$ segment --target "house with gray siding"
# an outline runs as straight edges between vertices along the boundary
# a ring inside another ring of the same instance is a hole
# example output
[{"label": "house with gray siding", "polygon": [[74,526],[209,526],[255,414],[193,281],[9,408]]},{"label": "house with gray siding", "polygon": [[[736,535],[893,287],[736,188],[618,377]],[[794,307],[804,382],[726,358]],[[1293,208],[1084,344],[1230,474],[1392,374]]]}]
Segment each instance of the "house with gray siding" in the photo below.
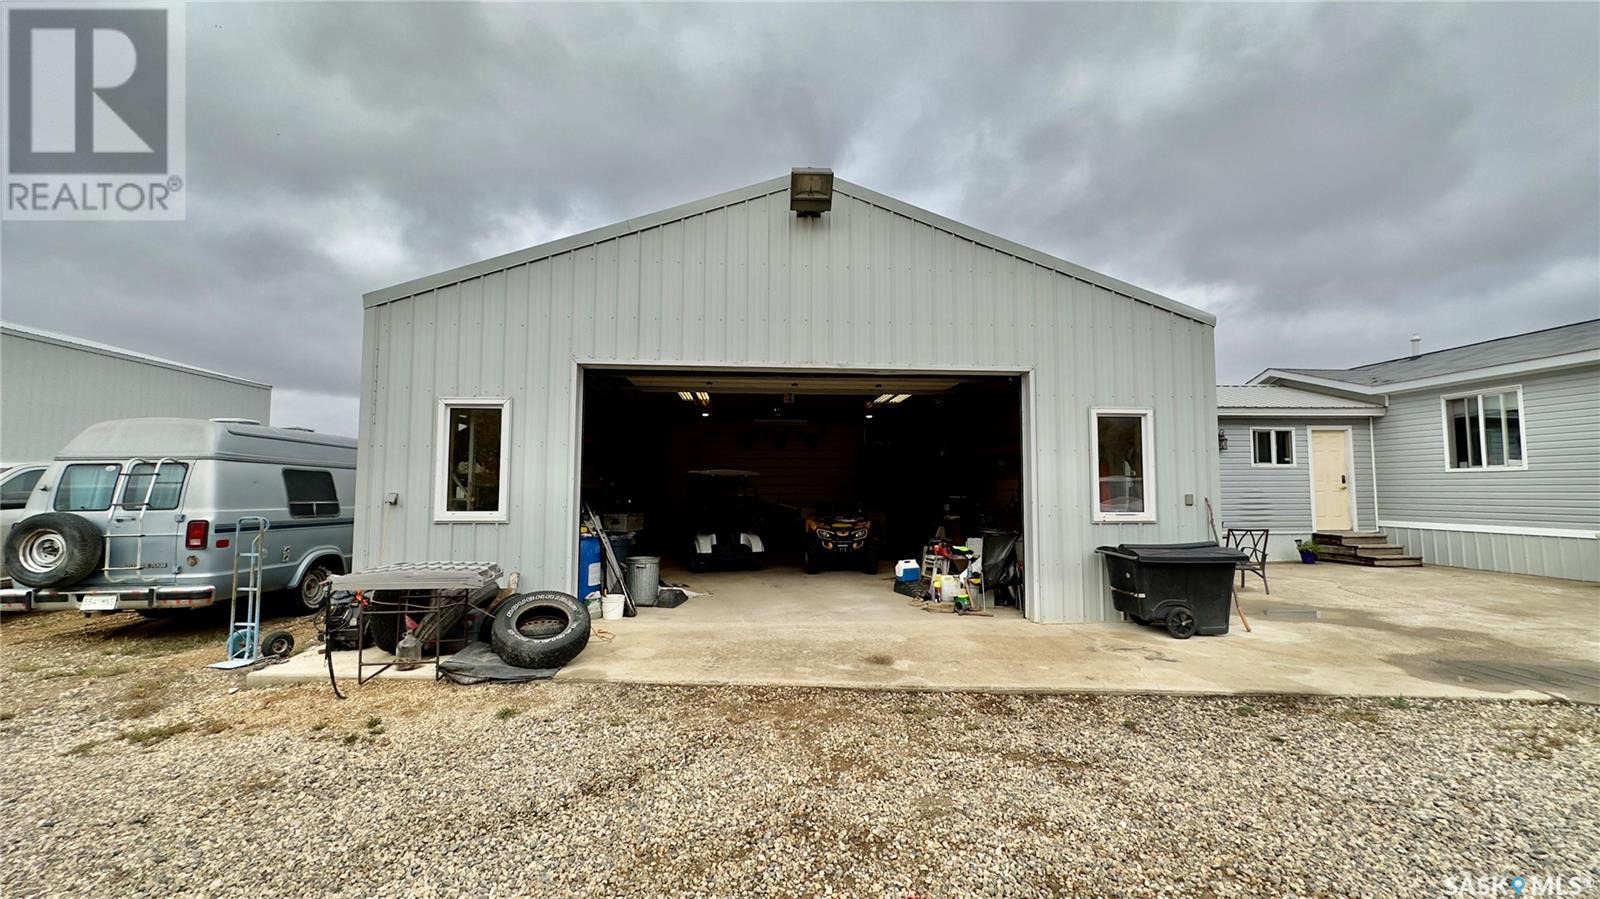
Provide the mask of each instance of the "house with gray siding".
[{"label": "house with gray siding", "polygon": [[1269,558],[1280,561],[1298,558],[1294,542],[1307,539],[1314,531],[1347,530],[1371,531],[1377,528],[1377,498],[1373,462],[1374,421],[1387,414],[1381,403],[1273,385],[1221,385],[1217,388],[1221,498],[1219,527],[1269,529]]},{"label": "house with gray siding", "polygon": [[[1600,582],[1600,319],[1347,369],[1272,368],[1261,373],[1245,387],[1219,387],[1219,423],[1231,449],[1222,452],[1222,520],[1236,526],[1269,522],[1293,532],[1334,529],[1324,516],[1306,519],[1307,503],[1327,494],[1328,483],[1297,496],[1290,486],[1293,465],[1321,457],[1309,446],[1287,467],[1257,451],[1243,431],[1273,420],[1310,435],[1320,422],[1341,422],[1350,429],[1352,530],[1379,532],[1429,563]],[[1292,414],[1272,418],[1271,403],[1298,403]],[[1247,452],[1235,454],[1231,447],[1243,436]]]}]

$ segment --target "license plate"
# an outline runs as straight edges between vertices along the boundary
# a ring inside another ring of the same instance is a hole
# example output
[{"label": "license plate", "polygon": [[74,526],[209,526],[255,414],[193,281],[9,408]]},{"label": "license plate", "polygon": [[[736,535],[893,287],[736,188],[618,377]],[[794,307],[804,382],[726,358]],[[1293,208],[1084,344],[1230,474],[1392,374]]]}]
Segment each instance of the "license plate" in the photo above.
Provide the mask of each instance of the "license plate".
[{"label": "license plate", "polygon": [[114,594],[89,594],[84,596],[80,602],[80,611],[112,611],[117,609],[118,597]]}]

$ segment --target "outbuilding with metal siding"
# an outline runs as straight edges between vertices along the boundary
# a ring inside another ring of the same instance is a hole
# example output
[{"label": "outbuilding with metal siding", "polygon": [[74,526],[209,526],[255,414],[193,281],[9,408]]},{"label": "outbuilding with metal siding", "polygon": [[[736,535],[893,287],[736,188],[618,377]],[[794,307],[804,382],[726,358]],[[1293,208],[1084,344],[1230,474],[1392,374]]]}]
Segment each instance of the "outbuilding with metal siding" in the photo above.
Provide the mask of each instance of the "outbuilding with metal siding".
[{"label": "outbuilding with metal siding", "polygon": [[11,324],[0,325],[0,458],[4,465],[47,460],[86,427],[105,420],[146,417],[207,418],[235,417],[268,423],[271,404],[270,385],[69,336]]},{"label": "outbuilding with metal siding", "polygon": [[[522,573],[523,585],[560,588],[576,578],[585,372],[616,370],[1015,378],[1019,391],[1028,618],[1043,622],[1112,620],[1095,545],[1200,540],[1208,534],[1203,501],[1218,494],[1212,315],[838,179],[832,182],[831,210],[817,216],[791,212],[789,175],[675,208],[370,293],[365,298],[356,564],[430,559],[491,560]],[[1144,511],[1104,510],[1107,475],[1094,464],[1093,412],[1120,409],[1145,422]],[[448,504],[492,506],[489,489],[473,500],[464,484],[485,459],[504,470],[503,504],[485,516],[437,506],[443,479],[452,479]],[[445,460],[443,417],[459,406],[450,428],[478,429],[472,409],[483,409],[480,460]]]}]

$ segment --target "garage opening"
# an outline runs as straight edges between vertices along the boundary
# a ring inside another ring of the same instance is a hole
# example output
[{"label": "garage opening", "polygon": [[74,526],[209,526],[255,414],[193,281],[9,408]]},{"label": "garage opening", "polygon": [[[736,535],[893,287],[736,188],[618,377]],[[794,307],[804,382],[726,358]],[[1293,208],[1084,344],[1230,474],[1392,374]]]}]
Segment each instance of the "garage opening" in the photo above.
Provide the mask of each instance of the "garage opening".
[{"label": "garage opening", "polygon": [[956,544],[979,544],[984,536],[1014,541],[1021,534],[1023,514],[1021,379],[1015,376],[969,376],[585,369],[583,393],[581,499],[602,516],[622,555],[660,555],[664,580],[715,594],[722,602],[741,591],[806,590],[825,584],[831,593],[877,591],[886,604],[906,601],[892,590],[895,560],[918,559],[937,534]]}]

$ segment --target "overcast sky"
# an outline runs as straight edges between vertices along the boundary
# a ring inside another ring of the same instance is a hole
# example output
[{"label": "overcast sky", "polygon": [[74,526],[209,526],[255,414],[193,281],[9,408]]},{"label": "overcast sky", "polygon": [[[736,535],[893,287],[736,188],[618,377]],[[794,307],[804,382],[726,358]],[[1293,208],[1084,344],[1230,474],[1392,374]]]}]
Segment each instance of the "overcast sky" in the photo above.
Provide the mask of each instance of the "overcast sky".
[{"label": "overcast sky", "polygon": [[1343,366],[1401,356],[1413,331],[1432,349],[1600,316],[1600,5],[1336,5],[472,6],[357,4],[193,4],[188,10],[188,221],[180,223],[5,223],[0,316],[275,384],[274,422],[355,433],[362,292],[786,173],[794,165],[829,165],[843,178],[1217,313],[1218,379],[1237,384],[1268,365]]}]

